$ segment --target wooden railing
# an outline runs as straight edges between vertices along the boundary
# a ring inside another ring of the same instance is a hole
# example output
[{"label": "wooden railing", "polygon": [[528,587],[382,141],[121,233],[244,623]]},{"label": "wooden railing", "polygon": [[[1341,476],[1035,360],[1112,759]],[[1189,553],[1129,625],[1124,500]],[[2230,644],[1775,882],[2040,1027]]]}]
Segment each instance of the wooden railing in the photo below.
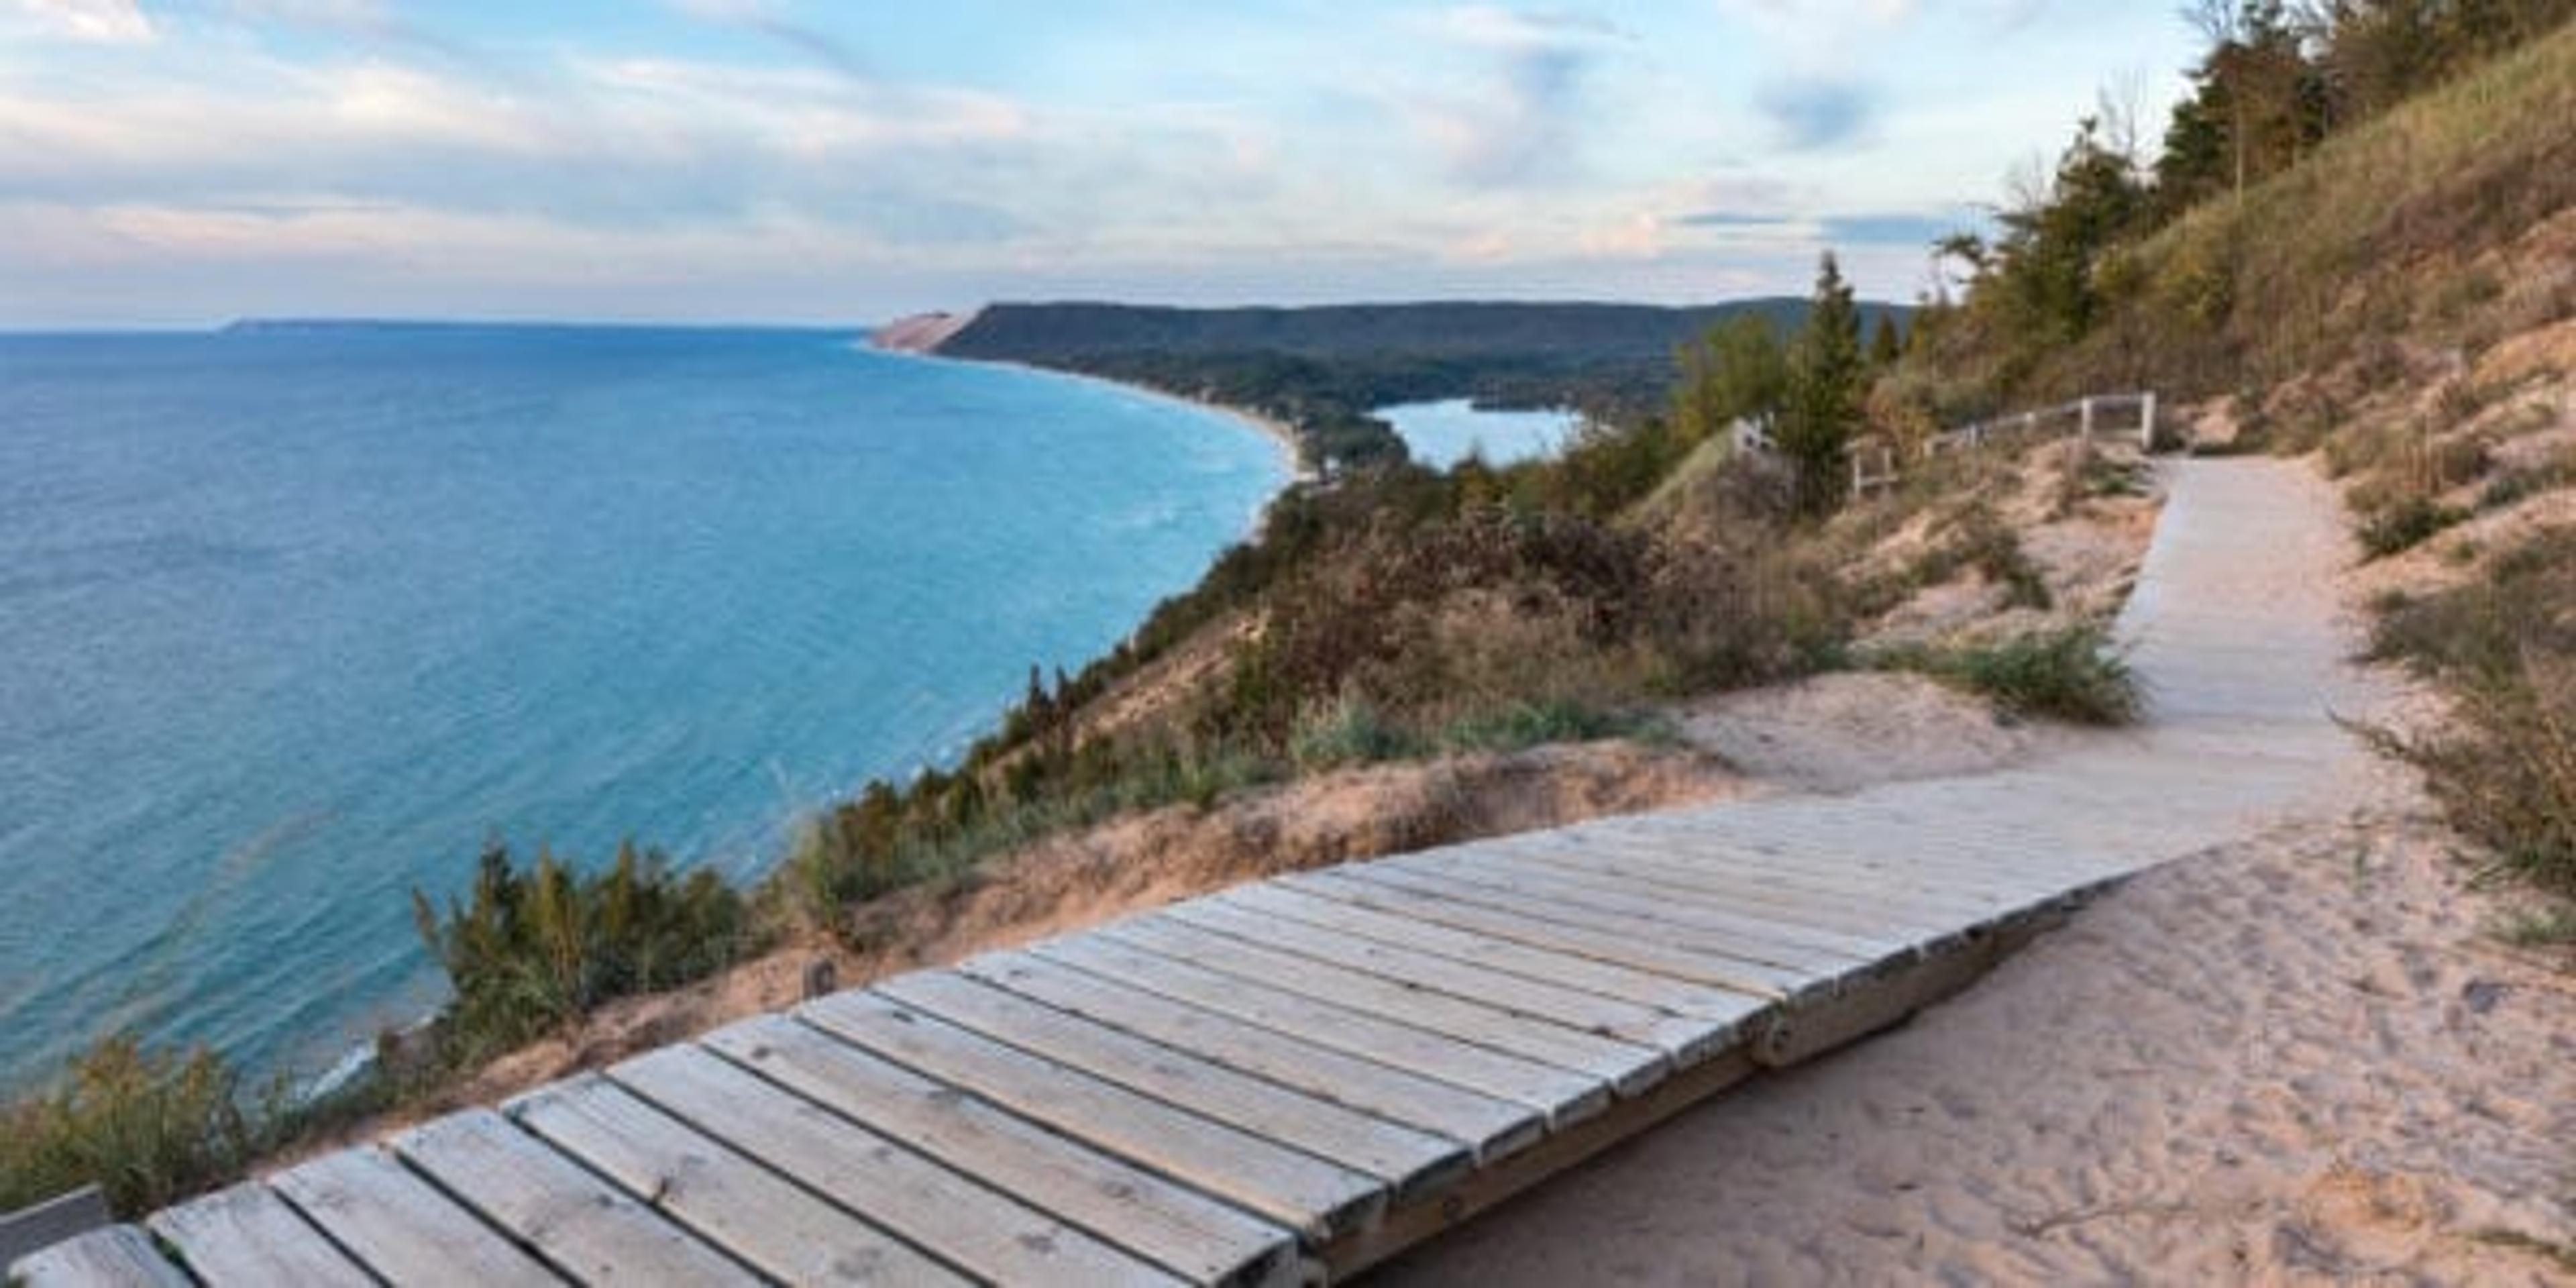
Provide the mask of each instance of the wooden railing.
[{"label": "wooden railing", "polygon": [[0,1267],[6,1267],[28,1253],[109,1225],[113,1219],[102,1189],[94,1184],[34,1205],[0,1215]]},{"label": "wooden railing", "polygon": [[[2064,404],[1981,421],[1930,436],[1915,451],[1924,461],[1945,453],[1978,449],[1991,440],[2036,438],[2062,422],[2065,434],[2090,442],[2099,433],[2110,431],[2135,434],[2142,450],[2154,450],[2158,396],[2153,390],[2138,393],[2094,395]],[[1892,487],[1903,478],[1903,454],[1897,445],[1879,436],[1856,442],[1850,452],[1853,494],[1866,496],[1871,490]],[[2134,411],[2134,427],[2106,426],[2105,416]]]}]

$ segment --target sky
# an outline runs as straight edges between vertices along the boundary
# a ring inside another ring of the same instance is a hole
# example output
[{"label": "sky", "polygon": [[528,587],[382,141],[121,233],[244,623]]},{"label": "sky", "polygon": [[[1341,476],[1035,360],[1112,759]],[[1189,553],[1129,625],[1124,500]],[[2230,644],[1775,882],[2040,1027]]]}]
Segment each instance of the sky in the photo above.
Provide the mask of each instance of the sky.
[{"label": "sky", "polygon": [[1868,297],[1908,300],[1931,283],[1924,246],[2002,199],[2010,176],[2057,151],[2104,94],[2156,124],[2182,89],[2193,37],[2171,5],[2123,0],[1549,0],[1540,6],[1304,0],[440,0],[0,0],[0,328],[210,325],[245,315],[859,323],[1000,299],[1096,299],[1207,304],[1458,298],[1611,299],[1680,303],[1806,291],[1828,246]]}]

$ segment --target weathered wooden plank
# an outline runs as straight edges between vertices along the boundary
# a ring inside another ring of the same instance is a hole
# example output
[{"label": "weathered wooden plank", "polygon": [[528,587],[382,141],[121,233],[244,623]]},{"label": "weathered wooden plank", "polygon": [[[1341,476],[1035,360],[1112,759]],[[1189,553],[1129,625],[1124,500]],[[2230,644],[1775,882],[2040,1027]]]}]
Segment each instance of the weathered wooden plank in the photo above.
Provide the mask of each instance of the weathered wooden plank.
[{"label": "weathered wooden plank", "polygon": [[[1953,932],[1956,918],[1894,903],[1881,891],[1871,912],[1854,911],[1858,898],[1788,885],[1724,866],[1722,861],[1626,857],[1607,847],[1545,847],[1532,845],[1495,857],[1494,870],[1530,880],[1556,882],[1649,902],[1671,899],[1704,915],[1761,927],[1765,935],[1852,960],[1875,961]],[[1705,880],[1694,879],[1713,870],[1720,874]]]},{"label": "weathered wooden plank", "polygon": [[[1717,1026],[1659,1017],[1652,1012],[1619,1012],[1586,997],[1438,958],[1414,958],[1363,941],[1333,945],[1325,935],[1305,935],[1306,952],[1282,941],[1299,937],[1295,927],[1279,927],[1217,903],[1199,907],[1173,907],[1134,923],[1174,945],[1194,943],[1212,954],[1197,958],[1221,969],[1342,1002],[1397,1020],[1599,1076],[1627,1093],[1642,1090],[1689,1056],[1693,1060]],[[1634,1024],[1621,1034],[1618,1017]]]},{"label": "weathered wooden plank", "polygon": [[272,1176],[268,1183],[376,1276],[392,1284],[439,1288],[460,1283],[477,1286],[558,1284],[560,1278],[487,1223],[396,1161],[380,1147],[366,1146],[331,1153]]},{"label": "weathered wooden plank", "polygon": [[2064,857],[2073,839],[2025,829],[1972,840],[1961,831],[1973,826],[1961,820],[1921,820],[1910,827],[1906,845],[1900,851],[1886,846],[1887,819],[1871,827],[1823,816],[1786,816],[1719,817],[1688,826],[1649,816],[1597,829],[1600,835],[1626,836],[1694,851],[1716,850],[1781,860],[1803,869],[1839,865],[1935,879],[1938,888],[1966,897],[2005,898],[2083,878],[2099,866],[2095,862]]},{"label": "weathered wooden plank", "polygon": [[1609,857],[1579,861],[1652,866],[1653,880],[1703,889],[1718,897],[1753,898],[1778,903],[1797,899],[1804,906],[1844,909],[1842,915],[1854,919],[1874,917],[1893,925],[1911,927],[1920,942],[1941,942],[1980,931],[2062,895],[2064,888],[2052,886],[2033,894],[1972,894],[1940,877],[1876,872],[1854,867],[1821,865],[1802,859],[1727,854],[1689,857],[1637,853],[1625,845],[1586,846],[1584,852]]},{"label": "weathered wooden plank", "polygon": [[1473,1164],[1466,1143],[1364,1113],[1201,1058],[1186,1051],[1074,1015],[952,971],[920,971],[880,981],[875,990],[906,1005],[1042,1057],[1388,1182],[1399,1195],[1453,1178]]},{"label": "weathered wooden plank", "polygon": [[[1935,858],[1946,853],[2020,856],[2042,866],[2053,865],[2061,856],[2028,843],[2032,838],[2059,843],[2075,835],[2045,817],[2022,817],[2031,811],[2013,809],[2010,795],[1978,801],[1979,780],[1947,780],[1934,795],[1930,789],[1901,787],[1874,794],[1872,809],[1863,814],[1810,808],[1790,800],[1744,802],[1740,807],[1633,816],[1600,821],[1614,830],[1753,838],[1838,852],[1883,848],[1889,831],[1908,832],[1906,850]],[[2009,823],[1997,822],[2001,811],[2016,815]],[[1855,844],[1874,838],[1877,844]]]},{"label": "weathered wooden plank", "polygon": [[1574,872],[1533,861],[1521,853],[1497,850],[1466,860],[1433,864],[1400,862],[1383,866],[1449,877],[1489,887],[1607,911],[1686,921],[1692,926],[1726,935],[1729,941],[1763,945],[1768,952],[1795,956],[1802,967],[1823,971],[1876,961],[1912,949],[1915,939],[1867,938],[1779,919],[1777,912],[1746,911],[1741,905],[1707,895],[1656,888],[1639,888],[1616,877]]},{"label": "weathered wooden plank", "polygon": [[685,1044],[657,1050],[612,1067],[608,1076],[665,1111],[977,1277],[1013,1282],[1171,1283],[1176,1278],[971,1177],[965,1176],[697,1046]]},{"label": "weathered wooden plank", "polygon": [[1024,953],[1004,952],[980,955],[958,965],[959,970],[1068,1012],[1085,1016],[1328,1099],[1470,1144],[1479,1160],[1488,1160],[1534,1141],[1545,1131],[1545,1118],[1534,1109],[1335,1050],[1318,1047],[1256,1025]]},{"label": "weathered wooden plank", "polygon": [[265,1288],[269,1285],[368,1285],[375,1280],[267,1186],[255,1182],[237,1185],[154,1214],[148,1221],[151,1230],[176,1251],[194,1277],[211,1288]]},{"label": "weathered wooden plank", "polygon": [[472,1109],[449,1115],[400,1133],[392,1142],[398,1153],[579,1282],[666,1284],[754,1284],[755,1276],[489,1109]]},{"label": "weathered wooden plank", "polygon": [[958,1028],[879,995],[851,991],[809,1003],[797,1013],[809,1023],[930,1076],[942,1079],[1101,1148],[1228,1199],[1312,1237],[1366,1222],[1382,1210],[1389,1188],[1377,1178],[1294,1150]]},{"label": "weathered wooden plank", "polygon": [[[1625,890],[1616,877],[1584,876],[1537,861],[1518,847],[1447,863],[1371,863],[1351,869],[1355,876],[1401,878],[1434,895],[1451,885],[1468,886],[1460,895],[1535,917],[1550,917],[1632,933],[1631,920],[1668,920],[1656,915],[1656,891]],[[1803,976],[1836,976],[1858,964],[1878,961],[1902,946],[1857,940],[1826,930],[1786,925],[1711,899],[1690,913],[1690,935],[1663,935],[1669,940],[1745,961],[1760,961]]]},{"label": "weathered wooden plank", "polygon": [[1883,886],[1867,891],[1834,888],[1830,880],[1795,882],[1717,858],[1691,859],[1633,852],[1628,846],[1596,843],[1517,847],[1511,854],[1517,861],[1546,865],[1562,873],[1653,892],[1675,891],[1713,899],[1793,925],[1830,930],[1857,938],[1919,943],[1950,938],[1973,926],[1950,914],[1916,907]]},{"label": "weathered wooden plank", "polygon": [[1380,1062],[1531,1107],[1557,1128],[1603,1109],[1613,1089],[1604,1081],[1284,990],[1212,971],[1094,933],[1031,946],[1032,953],[1140,989],[1223,1013],[1310,1044]]},{"label": "weathered wooden plank", "polygon": [[1775,1000],[1800,995],[1830,983],[1810,973],[1670,943],[1665,935],[1641,933],[1634,927],[1617,930],[1540,914],[1531,902],[1515,909],[1455,887],[1409,881],[1400,874],[1387,874],[1389,879],[1369,879],[1357,867],[1281,877],[1299,888],[1333,892],[1350,902],[1561,951],[1571,952]]},{"label": "weathered wooden plank", "polygon": [[[1609,831],[1581,836],[1558,836],[1509,847],[1515,857],[1561,868],[1701,889],[1730,896],[1762,896],[1783,901],[1785,906],[1833,918],[1856,934],[1913,933],[1957,925],[1961,914],[1875,875],[1836,862],[1787,868],[1725,847],[1687,849]],[[1970,918],[1985,914],[1987,906],[1978,903],[1961,910]]]},{"label": "weathered wooden plank", "polygon": [[1485,968],[1720,1025],[1730,1032],[1770,1005],[1762,999],[1573,954],[1565,953],[1379,911],[1273,881],[1238,887],[1213,897],[1216,901],[1277,921],[1316,926]]},{"label": "weathered wooden plank", "polygon": [[155,1247],[148,1235],[132,1225],[115,1225],[81,1234],[30,1253],[9,1267],[9,1282],[28,1288],[191,1288],[191,1280]]},{"label": "weathered wooden plank", "polygon": [[586,1075],[532,1091],[506,1107],[522,1125],[764,1274],[797,1284],[964,1285],[975,1281],[779,1176],[761,1163],[690,1127],[604,1077]]},{"label": "weathered wooden plank", "polygon": [[770,1015],[731,1024],[700,1039],[701,1045],[861,1125],[898,1140],[948,1166],[1195,1281],[1267,1284],[1294,1280],[1294,1236],[1289,1230],[1050,1130],[784,1016]]},{"label": "weathered wooden plank", "polygon": [[1602,899],[1578,899],[1565,889],[1517,889],[1508,874],[1478,874],[1469,866],[1443,872],[1373,862],[1342,870],[1355,879],[1636,940],[1766,969],[1776,978],[1797,981],[1788,991],[1793,993],[1836,980],[1865,964],[1848,957],[1784,945],[1734,929],[1678,920],[1597,906]]},{"label": "weathered wooden plank", "polygon": [[1152,951],[1187,960],[1233,975],[1585,1074],[1631,1095],[1670,1073],[1673,1060],[1659,1047],[1598,1036],[1554,1021],[1517,1014],[1491,1005],[1276,950],[1157,914],[1116,923],[1099,932]]},{"label": "weathered wooden plank", "polygon": [[1909,859],[1795,850],[1738,839],[1699,838],[1688,846],[1606,832],[1593,836],[1564,839],[1570,849],[1628,855],[1661,863],[1721,866],[1736,873],[1757,874],[1805,886],[1875,895],[1917,914],[1970,924],[2002,915],[2032,900],[2064,889],[2057,882],[2008,884],[1921,867]]},{"label": "weathered wooden plank", "polygon": [[1618,1000],[1325,928],[1254,913],[1210,897],[1163,908],[1163,916],[1317,962],[1362,971],[1374,977],[1468,999],[1515,1014],[1664,1052],[1677,1067],[1698,1061],[1724,1042],[1728,1026]]},{"label": "weathered wooden plank", "polygon": [[2064,843],[2062,839],[2028,832],[1972,844],[1959,837],[1931,832],[1931,823],[1912,833],[1900,849],[1887,846],[1885,834],[1792,818],[1738,820],[1718,818],[1696,826],[1681,827],[1664,820],[1624,820],[1567,838],[1578,843],[1600,838],[1658,847],[1691,856],[1759,857],[1785,862],[1799,870],[1873,870],[1931,880],[1962,898],[1995,897],[2059,882],[2061,860],[2040,857],[2035,851]]}]

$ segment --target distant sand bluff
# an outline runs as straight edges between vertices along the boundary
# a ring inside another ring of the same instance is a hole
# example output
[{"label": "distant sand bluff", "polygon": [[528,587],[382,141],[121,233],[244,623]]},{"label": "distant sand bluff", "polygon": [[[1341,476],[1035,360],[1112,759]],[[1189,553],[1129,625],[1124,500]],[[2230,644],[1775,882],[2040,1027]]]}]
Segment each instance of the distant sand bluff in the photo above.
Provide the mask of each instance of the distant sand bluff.
[{"label": "distant sand bluff", "polygon": [[874,333],[873,344],[880,349],[919,354],[935,353],[949,340],[974,322],[982,314],[979,309],[962,313],[934,312],[897,319]]}]

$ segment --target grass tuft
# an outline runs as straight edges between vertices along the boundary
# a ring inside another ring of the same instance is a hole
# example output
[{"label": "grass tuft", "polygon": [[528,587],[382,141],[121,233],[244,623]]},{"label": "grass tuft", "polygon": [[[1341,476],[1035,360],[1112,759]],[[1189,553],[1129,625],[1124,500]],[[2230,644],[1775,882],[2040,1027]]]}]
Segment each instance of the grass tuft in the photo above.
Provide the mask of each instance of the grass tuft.
[{"label": "grass tuft", "polygon": [[67,1076],[50,1092],[12,1105],[0,1119],[0,1211],[25,1206],[94,1182],[105,1188],[112,1209],[123,1215],[137,1214],[237,1177],[258,1143],[250,1118],[240,1108],[236,1075],[218,1056],[203,1047],[183,1054],[147,1049],[129,1035],[108,1039],[76,1059]]},{"label": "grass tuft", "polygon": [[2364,513],[2356,531],[2368,559],[2388,558],[2410,549],[2471,517],[2468,511],[2442,504],[2422,494],[2412,494]]},{"label": "grass tuft", "polygon": [[2480,581],[2430,595],[2379,600],[2370,657],[2400,663],[2440,684],[2452,696],[2454,721],[2445,731],[2415,737],[2382,727],[2362,730],[2376,750],[2418,768],[2455,827],[2494,850],[2504,865],[2548,890],[2576,894],[2576,531],[2561,530],[2489,562]]},{"label": "grass tuft", "polygon": [[1992,699],[2003,712],[2018,716],[2051,718],[2087,725],[2114,726],[2134,723],[2145,711],[2143,684],[2099,626],[2081,625],[2023,635],[1996,644],[1948,648],[1908,647],[1880,654],[1877,662],[1884,668],[1914,670]]}]

